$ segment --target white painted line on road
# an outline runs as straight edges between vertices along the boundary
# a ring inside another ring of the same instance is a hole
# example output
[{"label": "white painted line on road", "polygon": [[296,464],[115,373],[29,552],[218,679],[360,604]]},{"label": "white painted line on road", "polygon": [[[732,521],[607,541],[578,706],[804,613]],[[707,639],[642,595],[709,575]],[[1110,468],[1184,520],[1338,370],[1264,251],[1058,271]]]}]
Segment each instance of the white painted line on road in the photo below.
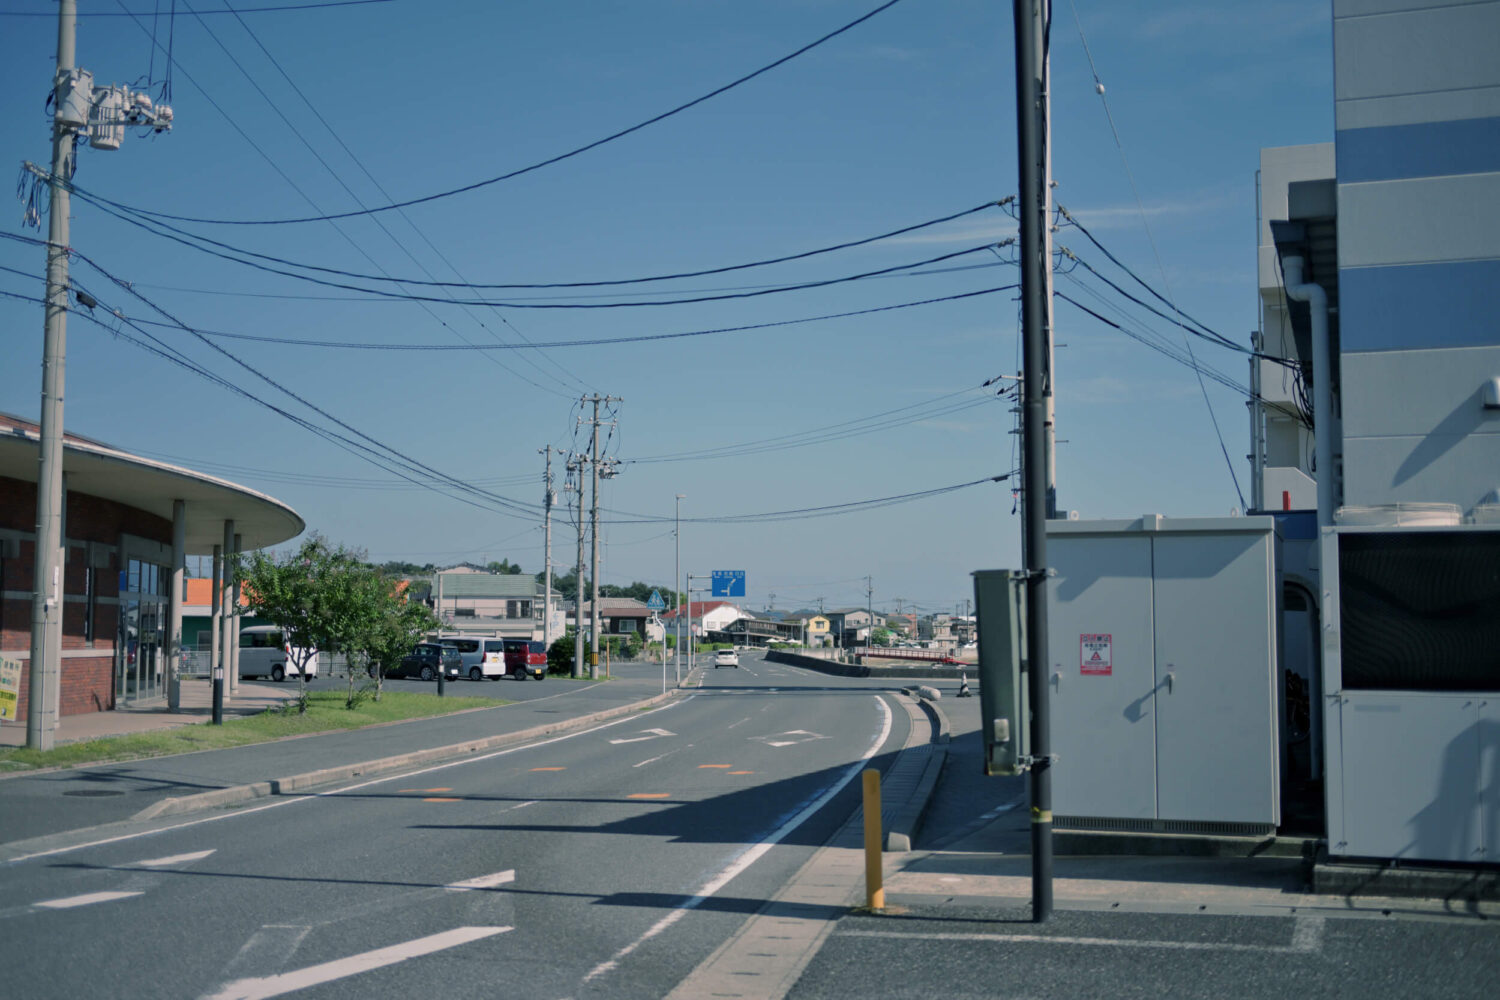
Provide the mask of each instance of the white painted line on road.
[{"label": "white painted line on road", "polygon": [[634,768],[639,768],[659,761],[679,752],[684,748],[678,748],[638,763],[631,766]]},{"label": "white painted line on road", "polygon": [[98,892],[46,901],[36,902],[34,906],[50,909],[67,909],[142,895],[140,891],[103,891]]},{"label": "white painted line on road", "polygon": [[452,760],[416,771],[380,777],[356,784],[303,796],[283,799],[260,805],[198,818],[158,828],[24,854],[0,863],[0,868],[28,861],[175,831],[209,823],[251,815],[262,811],[330,798],[393,781],[402,780],[441,770],[487,761],[499,757],[595,733],[614,726],[637,720],[642,716],[667,711],[694,700],[698,695],[688,696],[634,716],[627,716],[590,728],[477,756]]},{"label": "white painted line on road", "polygon": [[671,927],[689,911],[701,905],[822,808],[864,769],[865,764],[879,751],[889,737],[893,723],[893,715],[885,700],[877,695],[875,701],[882,714],[880,730],[863,755],[841,776],[772,832],[756,843],[748,845],[712,878],[700,887],[695,894],[658,921],[635,941],[618,951],[608,960],[594,967],[583,979],[587,983],[617,968],[620,962],[648,941]]},{"label": "white painted line on road", "polygon": [[450,891],[463,891],[492,888],[496,886],[513,882],[515,878],[515,870],[507,870],[499,872],[449,884],[444,887]]},{"label": "white painted line on road", "polygon": [[240,972],[250,972],[273,968],[282,968],[297,950],[312,928],[306,925],[273,924],[263,926],[252,935],[224,968],[222,974],[238,976]]},{"label": "white painted line on road", "polygon": [[205,858],[215,853],[215,848],[196,852],[181,854],[160,858],[138,861],[133,864],[138,867],[163,867],[187,863]]},{"label": "white painted line on road", "polygon": [[513,928],[508,927],[463,927],[407,942],[290,972],[266,977],[241,979],[226,984],[218,991],[207,996],[206,1000],[263,1000],[372,970],[506,932]]},{"label": "white painted line on road", "polygon": [[849,937],[912,940],[991,942],[1000,944],[1018,943],[1056,944],[1122,948],[1238,952],[1272,954],[1312,954],[1321,949],[1325,919],[1319,917],[1297,917],[1291,943],[1285,946],[1219,942],[1105,938],[1052,935],[918,932],[859,930],[836,932],[838,937]]},{"label": "white painted line on road", "polygon": [[612,745],[626,744],[647,741],[663,737],[675,736],[676,734],[664,729],[656,728],[640,731],[646,735],[630,738],[622,738],[612,739],[607,741]]}]

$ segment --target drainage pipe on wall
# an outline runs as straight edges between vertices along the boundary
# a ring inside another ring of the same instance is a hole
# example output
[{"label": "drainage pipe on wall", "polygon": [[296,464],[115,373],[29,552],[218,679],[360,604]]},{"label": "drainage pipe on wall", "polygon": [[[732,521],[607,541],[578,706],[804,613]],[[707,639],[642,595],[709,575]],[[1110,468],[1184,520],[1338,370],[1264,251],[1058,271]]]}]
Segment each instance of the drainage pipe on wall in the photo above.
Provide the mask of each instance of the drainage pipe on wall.
[{"label": "drainage pipe on wall", "polygon": [[1315,282],[1303,282],[1304,262],[1302,256],[1288,255],[1282,261],[1286,294],[1289,298],[1309,303],[1314,377],[1314,427],[1317,468],[1317,516],[1320,529],[1333,524],[1334,483],[1335,469],[1333,433],[1334,425],[1327,296],[1325,290]]}]

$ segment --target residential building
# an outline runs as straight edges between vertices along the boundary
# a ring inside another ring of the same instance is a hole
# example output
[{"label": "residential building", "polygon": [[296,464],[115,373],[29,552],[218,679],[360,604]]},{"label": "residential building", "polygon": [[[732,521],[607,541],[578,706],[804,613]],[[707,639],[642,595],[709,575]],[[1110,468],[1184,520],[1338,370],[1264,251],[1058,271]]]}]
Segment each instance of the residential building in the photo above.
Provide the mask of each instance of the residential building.
[{"label": "residential building", "polygon": [[668,631],[672,630],[671,623],[677,621],[680,614],[690,615],[692,635],[703,636],[712,631],[724,629],[732,622],[741,618],[750,617],[748,613],[727,601],[717,600],[697,601],[663,613],[661,617],[667,625]]}]

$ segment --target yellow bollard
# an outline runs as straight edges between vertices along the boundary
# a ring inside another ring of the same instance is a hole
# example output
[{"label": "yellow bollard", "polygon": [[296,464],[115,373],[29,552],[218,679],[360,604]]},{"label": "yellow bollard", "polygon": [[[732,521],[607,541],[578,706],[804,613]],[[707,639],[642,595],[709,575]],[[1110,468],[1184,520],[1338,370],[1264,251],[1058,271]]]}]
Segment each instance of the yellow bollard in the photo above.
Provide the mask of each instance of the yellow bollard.
[{"label": "yellow bollard", "polygon": [[883,871],[882,866],[882,840],[880,772],[874,769],[862,771],[864,820],[864,833],[867,905],[872,910],[884,909]]}]

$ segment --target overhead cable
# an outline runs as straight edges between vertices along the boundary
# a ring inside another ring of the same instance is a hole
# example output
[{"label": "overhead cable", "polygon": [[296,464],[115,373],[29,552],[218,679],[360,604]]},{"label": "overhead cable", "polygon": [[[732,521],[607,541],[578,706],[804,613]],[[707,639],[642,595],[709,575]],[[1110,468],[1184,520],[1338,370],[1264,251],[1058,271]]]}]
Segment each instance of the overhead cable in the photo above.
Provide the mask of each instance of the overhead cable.
[{"label": "overhead cable", "polygon": [[630,126],[568,151],[500,175],[445,191],[361,210],[304,217],[253,220],[203,218],[139,209],[144,214],[163,219],[201,224],[247,226],[258,225],[284,225],[317,222],[370,215],[443,199],[476,190],[521,176],[566,160],[634,133],[692,108],[754,79],[794,59],[847,32],[893,6],[901,0],[888,0],[876,8],[786,55],[703,95]]}]

